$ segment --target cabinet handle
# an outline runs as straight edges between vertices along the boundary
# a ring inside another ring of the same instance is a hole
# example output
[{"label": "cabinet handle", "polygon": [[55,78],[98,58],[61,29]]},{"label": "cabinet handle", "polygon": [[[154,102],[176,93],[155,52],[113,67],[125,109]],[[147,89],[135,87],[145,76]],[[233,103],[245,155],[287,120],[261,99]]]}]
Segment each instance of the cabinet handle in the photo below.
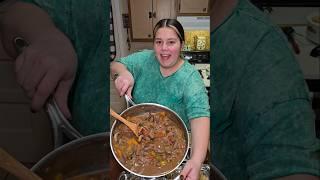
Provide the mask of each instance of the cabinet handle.
[{"label": "cabinet handle", "polygon": [[152,12],[149,12],[149,18],[152,18]]},{"label": "cabinet handle", "polygon": [[203,12],[206,12],[206,8],[203,8]]},{"label": "cabinet handle", "polygon": [[148,35],[149,39],[151,36],[149,33]]}]

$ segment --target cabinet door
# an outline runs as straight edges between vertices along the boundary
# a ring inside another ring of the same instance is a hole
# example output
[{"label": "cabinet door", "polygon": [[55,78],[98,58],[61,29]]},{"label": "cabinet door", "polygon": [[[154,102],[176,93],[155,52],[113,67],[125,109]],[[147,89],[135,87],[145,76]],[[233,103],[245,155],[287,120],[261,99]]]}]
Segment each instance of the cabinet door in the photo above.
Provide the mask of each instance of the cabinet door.
[{"label": "cabinet door", "polygon": [[175,0],[153,0],[153,9],[154,13],[153,26],[154,27],[159,20],[166,18],[176,19],[177,15],[176,10],[176,5]]},{"label": "cabinet door", "polygon": [[136,40],[138,41],[144,39],[148,39],[152,38],[152,13],[153,15],[152,8],[152,0],[129,0],[129,10],[131,26],[131,36],[132,40]]},{"label": "cabinet door", "polygon": [[198,1],[192,0],[180,0],[179,7],[179,14],[207,14],[208,12],[208,10],[209,0],[196,0]]}]

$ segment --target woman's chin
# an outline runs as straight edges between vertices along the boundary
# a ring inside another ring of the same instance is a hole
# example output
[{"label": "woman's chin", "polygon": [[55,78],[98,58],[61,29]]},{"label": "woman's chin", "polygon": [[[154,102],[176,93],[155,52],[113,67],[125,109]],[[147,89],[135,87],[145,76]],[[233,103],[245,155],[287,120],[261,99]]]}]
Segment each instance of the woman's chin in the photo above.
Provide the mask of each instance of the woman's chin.
[{"label": "woman's chin", "polygon": [[161,63],[161,67],[166,69],[171,67],[172,66],[168,63]]}]

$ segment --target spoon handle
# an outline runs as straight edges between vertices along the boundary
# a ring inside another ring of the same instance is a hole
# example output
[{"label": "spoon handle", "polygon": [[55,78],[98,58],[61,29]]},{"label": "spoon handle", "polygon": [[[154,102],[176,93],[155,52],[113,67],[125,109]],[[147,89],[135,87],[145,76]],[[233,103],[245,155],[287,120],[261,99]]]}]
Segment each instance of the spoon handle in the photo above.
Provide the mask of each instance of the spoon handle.
[{"label": "spoon handle", "polygon": [[112,109],[110,107],[110,115],[122,122],[130,128],[134,133],[134,134],[138,136],[137,127],[137,125],[136,124],[129,121],[125,119],[117,113]]},{"label": "spoon handle", "polygon": [[40,180],[43,178],[41,178],[33,172],[27,168],[25,166],[15,159],[5,151],[1,148],[0,149],[0,167],[7,171],[13,175],[20,179],[29,180]]}]

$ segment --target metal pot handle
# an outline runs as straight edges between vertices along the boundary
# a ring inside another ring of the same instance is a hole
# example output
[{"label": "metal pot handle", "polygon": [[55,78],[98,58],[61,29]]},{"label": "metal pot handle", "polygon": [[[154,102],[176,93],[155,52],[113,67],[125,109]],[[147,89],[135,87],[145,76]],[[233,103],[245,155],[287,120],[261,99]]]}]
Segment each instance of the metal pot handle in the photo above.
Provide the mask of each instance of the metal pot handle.
[{"label": "metal pot handle", "polygon": [[129,175],[124,171],[123,171],[118,178],[118,180],[128,180],[129,179]]},{"label": "metal pot handle", "polygon": [[136,103],[132,101],[132,99],[126,94],[125,93],[125,98],[127,106],[127,108],[131,106],[137,105],[136,104]]}]

